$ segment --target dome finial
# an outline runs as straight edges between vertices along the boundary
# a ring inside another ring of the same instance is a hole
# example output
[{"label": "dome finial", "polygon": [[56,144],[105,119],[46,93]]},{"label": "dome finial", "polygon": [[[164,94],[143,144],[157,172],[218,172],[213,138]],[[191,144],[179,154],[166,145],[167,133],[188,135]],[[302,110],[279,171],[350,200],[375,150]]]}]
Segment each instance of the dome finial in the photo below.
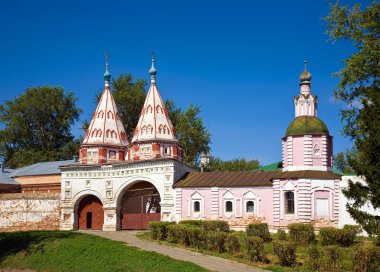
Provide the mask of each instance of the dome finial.
[{"label": "dome finial", "polygon": [[307,68],[307,61],[305,58],[304,63],[304,69],[302,73],[300,74],[300,78],[301,84],[306,83],[306,84],[310,84],[310,83],[312,76],[308,71]]},{"label": "dome finial", "polygon": [[157,71],[154,66],[154,50],[152,50],[152,63],[151,67],[149,71],[149,73],[151,76],[152,81],[154,80],[157,73]]},{"label": "dome finial", "polygon": [[105,55],[106,61],[106,70],[104,74],[104,78],[105,82],[106,85],[110,83],[111,74],[110,74],[108,70],[108,67],[109,63],[108,65],[109,55],[107,50]]}]

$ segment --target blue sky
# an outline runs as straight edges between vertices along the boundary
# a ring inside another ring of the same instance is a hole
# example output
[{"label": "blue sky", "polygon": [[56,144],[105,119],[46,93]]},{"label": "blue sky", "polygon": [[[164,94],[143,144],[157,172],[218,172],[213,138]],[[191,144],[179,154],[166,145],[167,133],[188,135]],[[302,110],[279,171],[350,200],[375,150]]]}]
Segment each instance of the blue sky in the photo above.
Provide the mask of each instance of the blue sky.
[{"label": "blue sky", "polygon": [[[97,91],[103,87],[104,60],[105,50],[110,52],[110,74],[131,73],[136,78],[149,79],[150,53],[153,47],[156,53],[157,84],[163,98],[173,99],[179,107],[185,108],[191,103],[201,105],[203,121],[212,134],[212,154],[223,159],[241,158],[258,159],[264,164],[281,160],[281,138],[294,116],[293,96],[299,93],[299,75],[303,69],[303,59],[309,60],[308,70],[312,73],[312,92],[319,96],[319,116],[327,124],[334,139],[334,153],[350,148],[350,141],[342,136],[339,111],[345,104],[334,102],[332,93],[339,81],[331,75],[343,67],[342,61],[355,51],[348,42],[330,43],[325,32],[325,23],[320,19],[328,14],[329,8],[324,0],[306,1],[167,1],[8,1],[2,4],[0,47],[1,51],[0,79],[2,83],[0,87],[1,100],[12,99],[28,87],[45,84],[62,86],[68,91],[73,91],[79,99],[78,106],[83,109],[82,119],[88,119],[95,109],[94,98]],[[79,124],[72,129],[78,137],[82,132]],[[351,0],[341,2],[351,4]],[[362,1],[366,5],[370,1]]]}]

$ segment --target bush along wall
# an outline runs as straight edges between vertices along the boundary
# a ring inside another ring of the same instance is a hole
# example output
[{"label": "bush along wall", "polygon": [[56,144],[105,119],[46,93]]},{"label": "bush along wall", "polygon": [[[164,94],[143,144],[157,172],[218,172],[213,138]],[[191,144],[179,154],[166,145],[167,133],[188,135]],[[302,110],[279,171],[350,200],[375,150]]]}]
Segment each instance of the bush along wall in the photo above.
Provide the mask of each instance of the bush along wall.
[{"label": "bush along wall", "polygon": [[314,241],[315,239],[314,228],[312,224],[293,223],[288,225],[290,239],[295,242],[299,244],[308,244]]},{"label": "bush along wall", "polygon": [[296,245],[294,242],[286,241],[276,241],[274,242],[273,243],[273,250],[274,252],[277,256],[282,266],[295,266],[296,264]]},{"label": "bush along wall", "polygon": [[[300,245],[299,254],[307,256],[306,262],[302,264],[302,271],[339,271],[343,269],[360,272],[380,271],[380,250],[375,240],[371,246],[371,241],[357,242],[361,246],[344,249],[340,248],[354,245],[356,236],[361,230],[359,226],[347,225],[342,229],[330,228],[321,228],[317,241],[314,232],[313,225],[297,223],[288,225],[289,231],[288,235],[284,230],[278,230],[274,241],[266,247],[266,244],[272,241],[267,223],[255,224],[249,224],[246,229],[246,233],[230,231],[228,223],[220,220],[203,221],[199,220],[186,220],[177,224],[173,222],[151,222],[149,226],[152,239],[161,240],[199,249],[205,249],[214,252],[221,253],[228,252],[231,256],[244,257],[253,262],[269,262],[264,249],[268,250],[267,254],[274,253],[277,257],[281,266],[288,266],[294,269],[297,265],[296,254],[297,245]],[[347,260],[347,254],[352,255]],[[307,253],[303,253],[307,249]]]},{"label": "bush along wall", "polygon": [[246,229],[246,232],[247,236],[253,237],[254,236],[259,237],[265,242],[270,242],[271,240],[271,238],[268,226],[266,223],[261,223],[257,224],[249,224]]},{"label": "bush along wall", "polygon": [[319,233],[320,243],[325,246],[328,245],[335,245],[333,244],[339,245],[344,247],[348,247],[354,244],[355,240],[360,228],[350,225],[345,225],[342,229],[332,228],[334,227],[321,228]]}]

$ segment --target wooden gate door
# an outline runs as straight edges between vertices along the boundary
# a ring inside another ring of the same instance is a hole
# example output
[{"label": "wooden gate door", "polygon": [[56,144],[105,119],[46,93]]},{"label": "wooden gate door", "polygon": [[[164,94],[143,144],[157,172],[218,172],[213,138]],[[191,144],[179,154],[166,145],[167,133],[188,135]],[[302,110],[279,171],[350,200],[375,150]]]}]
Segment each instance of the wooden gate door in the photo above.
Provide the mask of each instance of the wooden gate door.
[{"label": "wooden gate door", "polygon": [[160,198],[158,194],[144,194],[144,192],[140,192],[132,194],[127,192],[123,198],[121,210],[121,228],[124,230],[128,229],[130,230],[143,229],[147,229],[149,222],[154,221],[160,221],[161,214],[160,205]]},{"label": "wooden gate door", "polygon": [[104,222],[104,212],[102,204],[100,200],[95,196],[89,196],[85,197],[79,204],[78,211],[78,224],[79,229],[83,229],[102,230]]}]

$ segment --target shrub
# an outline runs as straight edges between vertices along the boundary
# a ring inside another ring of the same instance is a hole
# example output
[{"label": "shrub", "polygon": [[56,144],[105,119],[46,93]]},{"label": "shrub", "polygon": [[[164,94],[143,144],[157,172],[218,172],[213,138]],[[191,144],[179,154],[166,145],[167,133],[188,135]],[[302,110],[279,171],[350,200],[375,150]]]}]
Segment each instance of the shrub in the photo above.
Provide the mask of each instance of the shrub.
[{"label": "shrub", "polygon": [[182,220],[184,221],[180,221],[179,224],[189,225],[203,228],[206,231],[218,231],[229,232],[229,225],[227,221],[219,220]]},{"label": "shrub", "polygon": [[226,250],[231,254],[234,255],[238,255],[240,252],[240,245],[238,236],[237,236],[234,234],[228,234],[226,239],[225,246]]},{"label": "shrub", "polygon": [[315,240],[314,228],[312,224],[294,223],[289,225],[288,226],[290,239],[297,243],[302,244],[308,244]]},{"label": "shrub", "polygon": [[308,250],[309,260],[309,264],[311,271],[318,271],[320,267],[320,254],[317,246],[313,244],[309,246]]},{"label": "shrub", "polygon": [[296,253],[295,255],[296,248],[296,244],[292,242],[288,241],[276,241],[274,242],[273,243],[273,249],[274,253],[278,256],[280,263],[283,266],[294,266],[296,263]]},{"label": "shrub", "polygon": [[254,236],[248,236],[247,235],[246,240],[247,253],[249,260],[256,262],[262,261],[266,261],[266,258],[264,252],[264,241],[260,237]]},{"label": "shrub", "polygon": [[344,227],[343,229],[339,229],[331,227],[326,227],[328,228],[321,228],[319,233],[321,245],[332,245],[337,244],[341,246],[347,247],[352,245],[354,243],[356,235],[358,231],[353,228],[349,227]]},{"label": "shrub", "polygon": [[219,220],[208,220],[206,221],[202,221],[204,222],[203,227],[205,231],[210,231],[225,232],[229,232],[229,225],[227,221]]},{"label": "shrub", "polygon": [[186,229],[187,234],[189,242],[189,245],[196,248],[203,248],[205,243],[205,232],[202,228],[191,226]]},{"label": "shrub", "polygon": [[170,224],[171,225],[175,224],[175,222],[150,222],[149,225],[149,227],[151,234],[152,239],[161,240],[166,240],[167,236],[167,228]]},{"label": "shrub", "polygon": [[278,239],[281,240],[287,240],[287,235],[285,231],[286,230],[278,229],[277,231]]},{"label": "shrub", "polygon": [[355,272],[365,272],[380,271],[380,248],[372,247],[368,248],[364,247],[356,248],[353,252],[352,260],[353,264],[352,270]]},{"label": "shrub", "polygon": [[360,232],[361,234],[362,229],[360,225],[344,225],[343,229],[347,230],[348,231],[354,235],[356,237]]},{"label": "shrub", "polygon": [[182,220],[184,221],[180,221],[178,224],[190,225],[198,227],[202,227],[203,229],[203,225],[204,221],[198,220]]},{"label": "shrub", "polygon": [[377,234],[375,242],[375,245],[380,246],[380,233],[378,234]]},{"label": "shrub", "polygon": [[178,234],[177,230],[179,227],[179,225],[171,225],[167,226],[167,236],[166,241],[172,243],[178,243]]},{"label": "shrub", "polygon": [[212,251],[215,251],[220,253],[224,252],[225,248],[225,244],[227,236],[228,235],[224,232],[209,231],[207,232],[206,233],[206,244],[208,249]]},{"label": "shrub", "polygon": [[246,232],[247,236],[256,236],[261,238],[264,242],[268,242],[272,240],[271,239],[269,229],[267,224],[265,223],[261,223],[257,224],[249,224],[246,229]]},{"label": "shrub", "polygon": [[190,245],[190,237],[189,233],[190,231],[189,229],[194,227],[183,225],[177,224],[179,225],[169,225],[167,228],[167,232],[168,232],[166,241],[173,243],[179,243],[183,245],[188,246]]},{"label": "shrub", "polygon": [[323,258],[321,258],[321,260],[320,267],[322,271],[340,271],[341,265],[341,257],[342,259],[341,253],[339,247],[334,245],[335,246],[327,246],[323,248]]}]

